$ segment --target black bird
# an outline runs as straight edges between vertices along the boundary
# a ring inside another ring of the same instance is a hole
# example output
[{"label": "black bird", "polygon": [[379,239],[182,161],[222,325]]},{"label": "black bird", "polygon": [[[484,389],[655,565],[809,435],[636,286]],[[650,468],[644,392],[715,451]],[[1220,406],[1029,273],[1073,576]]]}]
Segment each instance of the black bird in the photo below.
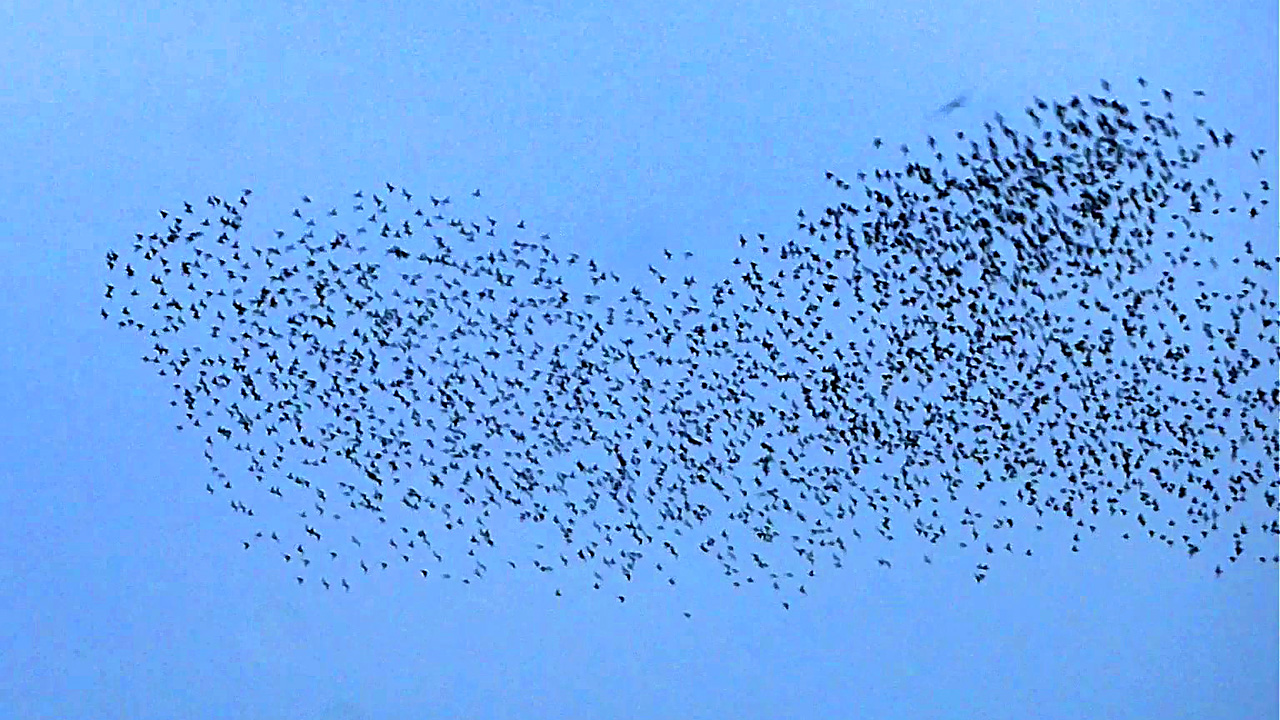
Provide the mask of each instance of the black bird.
[{"label": "black bird", "polygon": [[[1211,533],[1233,532],[1227,563],[1280,534],[1275,523],[1228,529],[1221,519],[1242,509],[1274,512],[1280,492],[1266,435],[1277,412],[1275,262],[1249,241],[1255,220],[1274,223],[1269,186],[1208,178],[1204,159],[1242,144],[1229,130],[1124,103],[1104,80],[1105,98],[1031,99],[1024,127],[1002,117],[927,143],[930,153],[848,173],[858,184],[825,174],[841,196],[824,208],[798,211],[793,234],[739,236],[728,277],[696,277],[694,269],[611,268],[506,228],[483,211],[445,214],[447,195],[420,207],[396,184],[349,213],[343,208],[273,231],[242,214],[245,198],[188,203],[108,254],[104,320],[143,336],[142,359],[172,384],[180,429],[199,428],[205,458],[232,508],[277,542],[283,534],[304,578],[317,551],[352,577],[409,564],[431,580],[484,578],[495,555],[514,571],[593,573],[593,585],[655,572],[676,586],[667,566],[695,547],[736,585],[767,585],[788,599],[808,593],[801,579],[842,565],[872,533],[901,542],[949,543],[986,559],[1014,556],[1013,542],[1030,537],[1080,550],[1085,533],[1111,532],[1205,554]],[[1211,230],[1247,238],[1226,276],[1206,282],[1222,262]],[[515,545],[513,521],[554,533],[555,543]],[[1073,524],[1069,534],[1043,530],[1047,513]],[[1110,442],[1115,437],[1147,437],[1141,449]],[[288,513],[254,513],[265,498]],[[401,564],[378,551],[393,546]]]}]

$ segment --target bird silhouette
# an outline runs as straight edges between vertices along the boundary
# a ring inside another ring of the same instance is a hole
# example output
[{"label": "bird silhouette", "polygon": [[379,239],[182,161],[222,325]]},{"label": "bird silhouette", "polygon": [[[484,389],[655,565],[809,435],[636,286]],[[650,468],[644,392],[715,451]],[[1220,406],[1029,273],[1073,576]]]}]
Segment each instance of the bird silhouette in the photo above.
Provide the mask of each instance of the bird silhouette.
[{"label": "bird silhouette", "polygon": [[944,116],[949,115],[956,110],[965,107],[968,103],[969,97],[967,92],[952,99],[935,110],[935,115],[940,115]]},{"label": "bird silhouette", "polygon": [[[494,559],[504,572],[589,573],[594,589],[650,571],[676,588],[677,561],[697,549],[736,587],[768,586],[794,600],[822,567],[843,568],[860,555],[891,571],[894,560],[858,546],[874,541],[953,546],[983,556],[974,577],[981,583],[1001,558],[1031,556],[1030,543],[1053,537],[1077,552],[1099,530],[1205,555],[1220,538],[1229,564],[1247,556],[1280,563],[1247,547],[1279,537],[1274,419],[1280,404],[1274,280],[1279,260],[1243,240],[1259,220],[1273,225],[1270,184],[1219,183],[1198,169],[1208,154],[1238,151],[1236,135],[1205,123],[1182,129],[1173,114],[1088,95],[1028,104],[1026,132],[998,116],[975,132],[928,138],[924,156],[901,144],[900,165],[826,176],[843,198],[818,212],[799,211],[790,237],[745,233],[725,245],[737,253],[727,278],[695,278],[681,263],[691,252],[665,250],[646,267],[608,269],[476,201],[410,193],[402,183],[354,193],[354,211],[305,195],[276,229],[248,220],[251,192],[189,203],[108,256],[103,319],[142,337],[142,358],[171,384],[179,428],[197,433],[214,478],[204,489],[278,544],[295,580],[343,578],[412,567],[429,582],[480,581]],[[1058,516],[1069,529],[1060,536],[1044,530],[1044,515]],[[518,524],[540,539],[527,545],[511,539]],[[968,103],[964,94],[938,109],[943,116]]]}]

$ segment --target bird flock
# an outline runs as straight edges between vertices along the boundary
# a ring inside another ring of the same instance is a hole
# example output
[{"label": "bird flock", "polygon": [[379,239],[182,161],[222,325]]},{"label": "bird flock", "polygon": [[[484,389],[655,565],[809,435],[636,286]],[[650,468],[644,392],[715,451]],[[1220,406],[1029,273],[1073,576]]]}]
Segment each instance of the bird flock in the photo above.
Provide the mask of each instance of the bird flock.
[{"label": "bird flock", "polygon": [[[144,358],[172,385],[179,429],[198,434],[213,474],[204,489],[247,518],[243,548],[267,548],[288,564],[297,583],[346,590],[369,573],[391,572],[470,583],[497,569],[580,575],[596,588],[647,572],[674,586],[679,559],[701,558],[734,583],[770,585],[789,603],[820,567],[865,561],[892,568],[872,540],[915,543],[967,547],[980,583],[1000,557],[1031,555],[1034,538],[1055,537],[1076,551],[1099,529],[1197,554],[1230,531],[1215,572],[1241,559],[1276,564],[1278,360],[1275,258],[1250,240],[1260,214],[1275,229],[1267,179],[1220,184],[1195,172],[1208,158],[1242,148],[1235,135],[1197,118],[1192,128],[1179,127],[1169,90],[1129,107],[1103,82],[1103,95],[1031,103],[1022,132],[997,115],[980,136],[928,137],[926,154],[875,146],[895,167],[856,172],[856,184],[827,172],[842,200],[814,215],[799,211],[791,237],[738,236],[730,276],[713,283],[682,274],[691,252],[667,251],[637,277],[624,277],[579,254],[556,251],[546,234],[465,210],[482,197],[423,197],[391,182],[331,206],[304,195],[278,230],[248,230],[251,190],[159,212],[165,228],[138,235],[130,250],[109,253],[103,319],[145,338]],[[1245,171],[1261,166],[1266,150],[1253,148]]]}]

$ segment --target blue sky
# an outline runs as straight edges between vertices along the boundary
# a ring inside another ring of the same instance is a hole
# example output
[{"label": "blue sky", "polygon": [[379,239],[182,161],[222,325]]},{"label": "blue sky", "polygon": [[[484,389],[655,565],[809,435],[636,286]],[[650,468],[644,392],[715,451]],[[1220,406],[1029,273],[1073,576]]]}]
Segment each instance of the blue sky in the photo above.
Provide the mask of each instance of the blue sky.
[{"label": "blue sky", "polygon": [[[104,252],[157,225],[156,208],[251,187],[268,224],[282,221],[301,193],[333,202],[386,181],[460,199],[482,187],[477,211],[524,218],[566,252],[579,252],[639,281],[664,247],[696,251],[686,271],[703,279],[727,276],[739,233],[784,234],[800,206],[814,213],[839,198],[821,173],[852,174],[876,161],[868,140],[881,135],[891,147],[962,128],[976,133],[995,111],[1015,118],[1032,95],[1053,99],[1096,90],[1102,77],[1133,94],[1136,75],[1185,95],[1202,87],[1201,113],[1275,155],[1277,143],[1277,10],[1274,3],[1237,3],[1224,10],[1178,3],[765,4],[704,2],[664,11],[645,3],[396,3],[207,5],[19,2],[0,12],[0,113],[0,283],[9,293],[0,310],[0,407],[0,556],[0,630],[0,718],[710,718],[861,717],[1006,718],[1277,717],[1276,567],[1247,562],[1215,580],[1215,562],[1100,532],[1076,555],[1060,542],[1035,542],[1036,557],[1005,563],[979,586],[971,581],[972,559],[952,549],[926,567],[905,544],[886,571],[869,555],[811,579],[806,598],[784,613],[771,591],[732,589],[717,572],[685,572],[678,591],[647,575],[627,587],[627,602],[580,587],[555,598],[556,579],[496,572],[469,586],[384,574],[341,594],[300,589],[272,554],[241,551],[241,520],[202,492],[208,477],[198,437],[174,432],[167,385],[136,358],[143,349],[99,320]],[[942,119],[932,110],[966,90],[971,103]],[[1264,247],[1275,243],[1273,209],[1268,224],[1250,226]]]}]

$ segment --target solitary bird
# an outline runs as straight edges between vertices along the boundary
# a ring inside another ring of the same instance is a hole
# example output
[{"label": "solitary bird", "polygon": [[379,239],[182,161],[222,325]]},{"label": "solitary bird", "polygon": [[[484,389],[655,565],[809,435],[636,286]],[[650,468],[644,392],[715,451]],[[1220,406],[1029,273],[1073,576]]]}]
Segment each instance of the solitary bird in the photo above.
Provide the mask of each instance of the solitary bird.
[{"label": "solitary bird", "polygon": [[969,98],[967,93],[957,96],[941,106],[935,111],[935,115],[948,115],[956,110],[964,107],[967,105]]}]

